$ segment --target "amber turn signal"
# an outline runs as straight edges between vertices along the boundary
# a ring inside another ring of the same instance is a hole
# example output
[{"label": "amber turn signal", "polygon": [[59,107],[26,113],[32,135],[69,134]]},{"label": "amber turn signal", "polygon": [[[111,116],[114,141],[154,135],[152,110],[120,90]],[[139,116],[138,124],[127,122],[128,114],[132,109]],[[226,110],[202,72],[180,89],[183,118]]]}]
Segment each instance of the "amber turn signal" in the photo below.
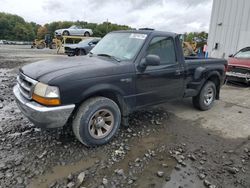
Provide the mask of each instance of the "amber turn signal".
[{"label": "amber turn signal", "polygon": [[32,99],[41,104],[48,106],[56,106],[61,104],[60,99],[56,98],[45,98],[35,94],[33,94],[32,97]]}]

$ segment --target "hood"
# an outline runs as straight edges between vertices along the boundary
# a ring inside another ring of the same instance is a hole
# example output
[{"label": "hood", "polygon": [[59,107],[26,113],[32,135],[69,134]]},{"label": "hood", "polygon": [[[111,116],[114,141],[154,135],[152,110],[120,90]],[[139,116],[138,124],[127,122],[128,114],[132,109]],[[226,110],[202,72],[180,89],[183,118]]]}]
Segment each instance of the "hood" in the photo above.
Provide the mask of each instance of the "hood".
[{"label": "hood", "polygon": [[65,29],[59,29],[54,31],[57,33],[63,32],[63,30]]},{"label": "hood", "polygon": [[68,47],[72,49],[79,48],[84,48],[90,45],[87,44],[79,43],[77,44],[68,44],[64,45],[64,47]]},{"label": "hood", "polygon": [[65,29],[57,29],[59,30],[55,30],[55,32],[59,31],[63,31]]},{"label": "hood", "polygon": [[37,62],[26,65],[20,69],[21,72],[29,77],[41,82],[50,84],[58,79],[76,80],[114,75],[117,74],[122,74],[131,73],[134,68],[133,63],[129,62],[117,62],[106,57],[94,57],[84,56],[70,57],[62,56],[64,57],[59,57],[47,60]]},{"label": "hood", "polygon": [[72,48],[73,49],[78,47],[78,44],[66,44],[65,43],[64,48],[67,47]]},{"label": "hood", "polygon": [[233,66],[248,68],[250,68],[250,59],[236,58],[229,58],[228,61],[228,65]]}]

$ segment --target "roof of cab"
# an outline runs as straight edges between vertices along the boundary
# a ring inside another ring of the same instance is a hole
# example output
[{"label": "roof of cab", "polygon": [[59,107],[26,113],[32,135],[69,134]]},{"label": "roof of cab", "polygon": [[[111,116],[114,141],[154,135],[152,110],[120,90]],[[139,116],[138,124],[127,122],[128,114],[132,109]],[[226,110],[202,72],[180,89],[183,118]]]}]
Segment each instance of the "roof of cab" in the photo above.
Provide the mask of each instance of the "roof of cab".
[{"label": "roof of cab", "polygon": [[137,33],[146,34],[150,35],[148,34],[159,35],[166,35],[174,37],[175,37],[179,34],[176,33],[163,31],[159,31],[150,29],[145,29],[147,30],[124,30],[114,31],[111,33]]}]

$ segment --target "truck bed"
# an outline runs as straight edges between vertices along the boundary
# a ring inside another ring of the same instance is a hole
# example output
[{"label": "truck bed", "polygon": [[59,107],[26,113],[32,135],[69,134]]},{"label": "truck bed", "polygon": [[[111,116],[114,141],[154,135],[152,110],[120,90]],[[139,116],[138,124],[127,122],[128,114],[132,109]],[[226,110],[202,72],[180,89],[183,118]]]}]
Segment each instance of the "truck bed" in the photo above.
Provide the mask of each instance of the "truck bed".
[{"label": "truck bed", "polygon": [[198,64],[200,65],[204,63],[218,64],[222,65],[221,64],[225,66],[227,63],[228,62],[224,59],[210,58],[199,57],[191,56],[186,56],[185,59],[185,63],[190,65],[191,64]]},{"label": "truck bed", "polygon": [[190,57],[185,57],[185,66],[186,70],[185,83],[186,88],[185,95],[187,97],[191,97],[197,95],[197,93],[200,89],[200,87],[205,83],[207,76],[208,78],[210,73],[211,75],[211,72],[215,72],[215,71],[219,73],[218,78],[220,78],[220,85],[224,83],[223,82],[225,75],[225,69],[227,65],[227,61],[224,59],[208,58],[194,57],[188,56]]}]

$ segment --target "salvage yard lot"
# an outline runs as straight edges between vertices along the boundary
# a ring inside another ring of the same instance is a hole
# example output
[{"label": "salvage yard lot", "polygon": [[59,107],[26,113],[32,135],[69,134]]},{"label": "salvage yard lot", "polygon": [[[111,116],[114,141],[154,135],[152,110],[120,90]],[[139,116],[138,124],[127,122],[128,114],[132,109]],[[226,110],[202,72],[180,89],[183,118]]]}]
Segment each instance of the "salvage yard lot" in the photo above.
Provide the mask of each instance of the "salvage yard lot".
[{"label": "salvage yard lot", "polygon": [[[131,114],[129,128],[122,128],[114,140],[105,146],[94,148],[87,148],[79,143],[74,137],[71,130],[42,130],[35,127],[21,114],[15,103],[12,89],[16,82],[16,76],[19,67],[27,63],[63,55],[57,55],[55,50],[43,49],[44,50],[30,49],[30,46],[15,46],[1,45],[0,50],[0,188],[15,187],[76,187],[81,183],[83,187],[157,187],[174,188],[179,186],[192,188],[209,187],[250,187],[250,88],[231,85],[224,85],[221,91],[221,100],[216,102],[214,107],[210,111],[201,112],[194,109],[189,98],[182,101],[175,101]],[[78,174],[85,175],[84,179],[79,183]]]}]

